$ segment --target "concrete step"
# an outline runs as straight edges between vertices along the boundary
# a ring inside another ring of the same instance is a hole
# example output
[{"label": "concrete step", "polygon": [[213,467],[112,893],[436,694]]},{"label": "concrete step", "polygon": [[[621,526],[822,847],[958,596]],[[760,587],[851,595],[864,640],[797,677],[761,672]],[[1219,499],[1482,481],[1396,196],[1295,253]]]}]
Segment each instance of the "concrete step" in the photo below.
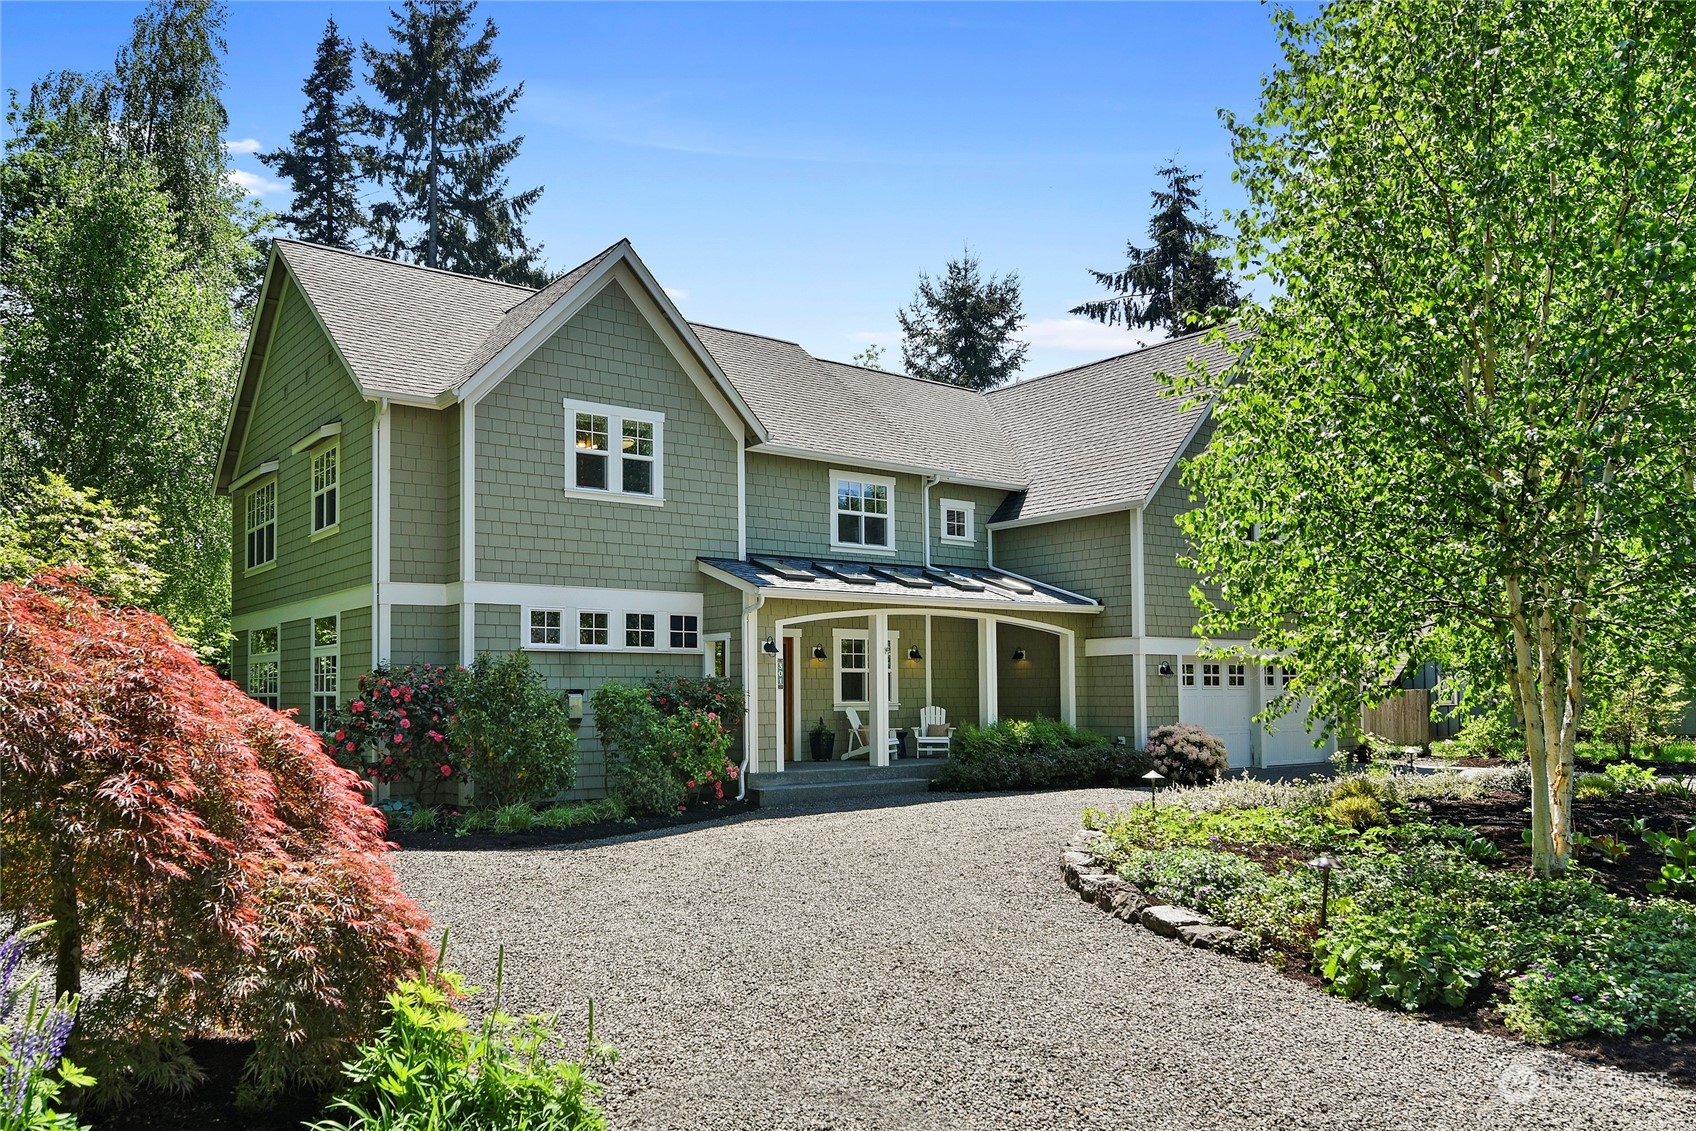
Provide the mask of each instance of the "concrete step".
[{"label": "concrete step", "polygon": [[782,778],[790,779],[780,783],[750,784],[749,796],[762,810],[843,801],[868,800],[929,792],[930,780],[927,776],[890,776],[887,770],[880,776],[858,780],[813,781],[808,774],[767,774],[758,776],[765,779]]}]

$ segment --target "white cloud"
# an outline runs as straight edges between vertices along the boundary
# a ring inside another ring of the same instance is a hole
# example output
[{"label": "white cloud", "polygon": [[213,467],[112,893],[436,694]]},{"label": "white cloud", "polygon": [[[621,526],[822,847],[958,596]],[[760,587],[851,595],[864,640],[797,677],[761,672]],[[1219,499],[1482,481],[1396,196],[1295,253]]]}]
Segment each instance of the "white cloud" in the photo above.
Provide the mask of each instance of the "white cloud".
[{"label": "white cloud", "polygon": [[225,151],[231,153],[254,154],[260,153],[262,146],[257,140],[250,138],[226,141],[223,145]]},{"label": "white cloud", "polygon": [[267,179],[261,175],[244,170],[234,169],[229,172],[228,178],[231,183],[238,187],[248,196],[261,196],[285,190],[284,185]]},{"label": "white cloud", "polygon": [[1080,317],[1064,317],[1038,320],[1027,323],[1016,337],[1037,348],[1083,352],[1107,356],[1125,353],[1163,339],[1165,335],[1139,329],[1128,330],[1122,326],[1110,326]]},{"label": "white cloud", "polygon": [[689,293],[686,289],[669,287],[663,287],[664,293],[675,301],[686,301],[689,297]]}]

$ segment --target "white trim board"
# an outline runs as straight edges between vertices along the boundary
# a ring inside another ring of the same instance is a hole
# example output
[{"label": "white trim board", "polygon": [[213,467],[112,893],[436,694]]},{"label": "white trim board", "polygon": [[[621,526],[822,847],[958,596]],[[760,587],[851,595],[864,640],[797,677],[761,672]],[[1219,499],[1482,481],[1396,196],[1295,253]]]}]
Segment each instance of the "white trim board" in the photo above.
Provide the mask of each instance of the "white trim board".
[{"label": "white trim board", "polygon": [[372,604],[372,588],[367,585],[241,614],[232,618],[232,631],[242,631],[323,616],[346,613],[358,608],[370,608]]}]

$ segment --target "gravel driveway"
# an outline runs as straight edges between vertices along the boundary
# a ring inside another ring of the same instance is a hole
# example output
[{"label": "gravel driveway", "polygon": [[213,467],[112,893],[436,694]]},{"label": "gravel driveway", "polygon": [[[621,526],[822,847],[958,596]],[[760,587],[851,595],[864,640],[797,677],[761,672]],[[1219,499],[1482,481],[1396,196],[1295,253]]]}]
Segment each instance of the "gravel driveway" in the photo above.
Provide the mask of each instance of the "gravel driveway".
[{"label": "gravel driveway", "polygon": [[518,1010],[563,1008],[567,1025],[581,1025],[586,998],[594,997],[601,1036],[621,1050],[604,1099],[615,1128],[1115,1128],[1149,1125],[1176,1128],[1696,1128],[1696,1094],[1477,1033],[1448,1029],[1322,996],[1263,967],[1162,941],[1084,904],[1061,884],[1055,856],[1084,806],[1121,806],[1129,795],[1114,790],[1024,796],[949,798],[871,810],[776,813],[664,835],[555,849],[465,853],[401,852],[396,863],[405,887],[452,933],[449,962],[489,985],[497,946],[506,944],[508,998]]}]

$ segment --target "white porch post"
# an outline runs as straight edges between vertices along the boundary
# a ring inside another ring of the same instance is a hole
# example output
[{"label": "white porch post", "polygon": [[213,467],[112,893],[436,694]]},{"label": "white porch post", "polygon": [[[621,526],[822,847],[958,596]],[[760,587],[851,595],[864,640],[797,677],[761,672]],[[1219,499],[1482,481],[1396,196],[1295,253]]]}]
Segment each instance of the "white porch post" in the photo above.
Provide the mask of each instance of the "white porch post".
[{"label": "white porch post", "polygon": [[1134,693],[1135,697],[1134,710],[1135,743],[1140,748],[1148,742],[1148,685],[1147,670],[1148,658],[1142,649],[1143,642],[1139,638],[1135,651],[1130,655],[1134,665],[1133,672]]},{"label": "white porch post", "polygon": [[931,615],[927,613],[924,618],[923,666],[925,685],[925,700],[923,706],[931,706],[935,704],[932,683],[932,672],[933,652],[932,648]]},{"label": "white porch post", "polygon": [[[786,697],[783,687],[794,678],[794,673],[783,669],[783,642],[786,635],[784,622],[780,620],[775,623],[773,639],[778,643],[779,653],[774,659],[774,678],[772,683],[776,724],[774,729],[776,770],[780,772],[787,768],[783,757],[785,728],[789,723],[785,712]],[[780,670],[782,675],[781,681],[777,676]]]},{"label": "white porch post", "polygon": [[743,735],[747,771],[758,773],[761,769],[759,760],[760,742],[760,717],[758,672],[761,655],[758,635],[758,611],[764,601],[745,606],[742,619],[742,645],[741,652],[743,685],[745,700],[745,717]]},{"label": "white porch post", "polygon": [[993,725],[999,718],[998,684],[997,623],[993,617],[985,616],[978,620],[979,682],[980,723],[984,726]]},{"label": "white porch post", "polygon": [[1071,633],[1057,634],[1059,659],[1060,705],[1062,721],[1069,725],[1076,725],[1076,639]]},{"label": "white porch post", "polygon": [[880,611],[871,617],[872,621],[868,652],[868,678],[870,685],[870,716],[869,737],[871,744],[869,763],[875,766],[888,766],[889,714],[890,710],[888,692],[890,665],[894,659],[889,653],[888,615]]}]

